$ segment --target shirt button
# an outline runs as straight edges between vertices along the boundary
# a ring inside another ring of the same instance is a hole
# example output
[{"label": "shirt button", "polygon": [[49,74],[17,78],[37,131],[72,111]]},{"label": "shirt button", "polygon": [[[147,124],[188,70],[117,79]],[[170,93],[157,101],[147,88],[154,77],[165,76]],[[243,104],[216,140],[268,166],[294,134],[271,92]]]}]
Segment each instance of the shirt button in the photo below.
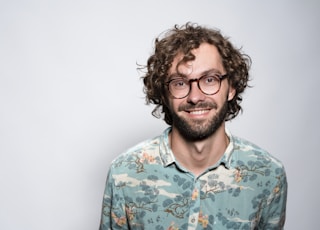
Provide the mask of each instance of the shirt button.
[{"label": "shirt button", "polygon": [[191,221],[193,224],[195,221],[194,217]]}]

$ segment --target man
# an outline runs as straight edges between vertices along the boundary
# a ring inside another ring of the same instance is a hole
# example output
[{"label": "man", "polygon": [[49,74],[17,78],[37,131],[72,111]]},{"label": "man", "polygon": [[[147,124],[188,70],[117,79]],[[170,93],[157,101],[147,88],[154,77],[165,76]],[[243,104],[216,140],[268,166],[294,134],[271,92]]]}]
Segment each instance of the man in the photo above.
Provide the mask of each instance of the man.
[{"label": "man", "polygon": [[284,229],[287,189],[286,175],[283,165],[268,153],[250,142],[232,135],[225,127],[225,121],[232,119],[241,111],[241,95],[247,86],[249,76],[250,58],[232,45],[219,31],[189,23],[180,27],[176,26],[162,37],[155,40],[155,52],[149,57],[143,78],[147,102],[155,104],[154,116],[160,116],[159,110],[164,114],[164,119],[170,127],[160,136],[141,143],[127,151],[112,162],[106,184],[100,230],[112,229],[247,229]]}]

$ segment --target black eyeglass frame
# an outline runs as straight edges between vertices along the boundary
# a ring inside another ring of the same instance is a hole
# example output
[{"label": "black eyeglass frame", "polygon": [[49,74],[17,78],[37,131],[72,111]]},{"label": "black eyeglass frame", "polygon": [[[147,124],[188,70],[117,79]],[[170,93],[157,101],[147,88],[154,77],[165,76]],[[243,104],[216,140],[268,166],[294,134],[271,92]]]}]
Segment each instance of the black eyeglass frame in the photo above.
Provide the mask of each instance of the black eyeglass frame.
[{"label": "black eyeglass frame", "polygon": [[176,99],[182,99],[186,97],[190,94],[192,82],[197,82],[198,89],[204,94],[207,95],[213,95],[219,92],[221,87],[221,83],[224,79],[228,77],[228,74],[223,74],[225,75],[216,75],[212,77],[217,77],[215,78],[219,79],[219,86],[216,92],[209,94],[203,91],[200,86],[200,80],[205,77],[209,77],[205,75],[199,78],[190,79],[187,81],[189,85],[189,90],[187,94],[185,96],[181,97],[177,97],[172,94],[170,90],[170,83],[173,81],[178,79],[179,78],[174,78],[169,80],[165,83],[169,92],[173,98],[174,97]]}]

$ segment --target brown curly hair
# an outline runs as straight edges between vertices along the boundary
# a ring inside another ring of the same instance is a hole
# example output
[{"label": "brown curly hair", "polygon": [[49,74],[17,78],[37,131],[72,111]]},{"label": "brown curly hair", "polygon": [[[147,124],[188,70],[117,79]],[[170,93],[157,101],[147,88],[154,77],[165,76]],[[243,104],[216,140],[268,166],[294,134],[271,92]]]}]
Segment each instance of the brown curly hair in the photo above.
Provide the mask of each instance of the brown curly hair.
[{"label": "brown curly hair", "polygon": [[223,36],[219,30],[208,28],[187,22],[184,26],[175,25],[173,28],[165,33],[163,38],[155,38],[155,48],[154,53],[148,58],[147,65],[141,69],[146,69],[146,73],[142,77],[144,85],[144,92],[146,95],[146,103],[149,104],[151,103],[156,105],[152,113],[155,117],[160,118],[162,113],[164,113],[164,120],[168,125],[172,125],[172,119],[170,109],[168,106],[168,95],[165,82],[167,79],[168,72],[176,55],[181,53],[185,56],[179,64],[195,59],[195,56],[191,53],[193,49],[197,48],[203,43],[207,43],[216,46],[221,57],[223,65],[228,75],[228,79],[229,83],[236,91],[234,98],[228,102],[228,110],[225,121],[235,118],[242,109],[240,105],[242,99],[241,95],[248,85],[249,77],[249,69],[251,65],[251,60],[248,55],[241,53],[241,49],[237,49],[229,42],[228,38]]}]

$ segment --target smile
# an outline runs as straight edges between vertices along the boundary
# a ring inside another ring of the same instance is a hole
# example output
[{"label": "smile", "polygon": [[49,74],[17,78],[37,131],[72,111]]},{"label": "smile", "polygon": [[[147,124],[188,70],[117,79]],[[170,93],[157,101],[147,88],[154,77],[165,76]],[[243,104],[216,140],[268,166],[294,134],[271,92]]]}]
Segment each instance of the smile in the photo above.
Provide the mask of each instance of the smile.
[{"label": "smile", "polygon": [[201,115],[206,113],[210,110],[197,110],[195,111],[191,111],[188,113],[195,115]]}]

